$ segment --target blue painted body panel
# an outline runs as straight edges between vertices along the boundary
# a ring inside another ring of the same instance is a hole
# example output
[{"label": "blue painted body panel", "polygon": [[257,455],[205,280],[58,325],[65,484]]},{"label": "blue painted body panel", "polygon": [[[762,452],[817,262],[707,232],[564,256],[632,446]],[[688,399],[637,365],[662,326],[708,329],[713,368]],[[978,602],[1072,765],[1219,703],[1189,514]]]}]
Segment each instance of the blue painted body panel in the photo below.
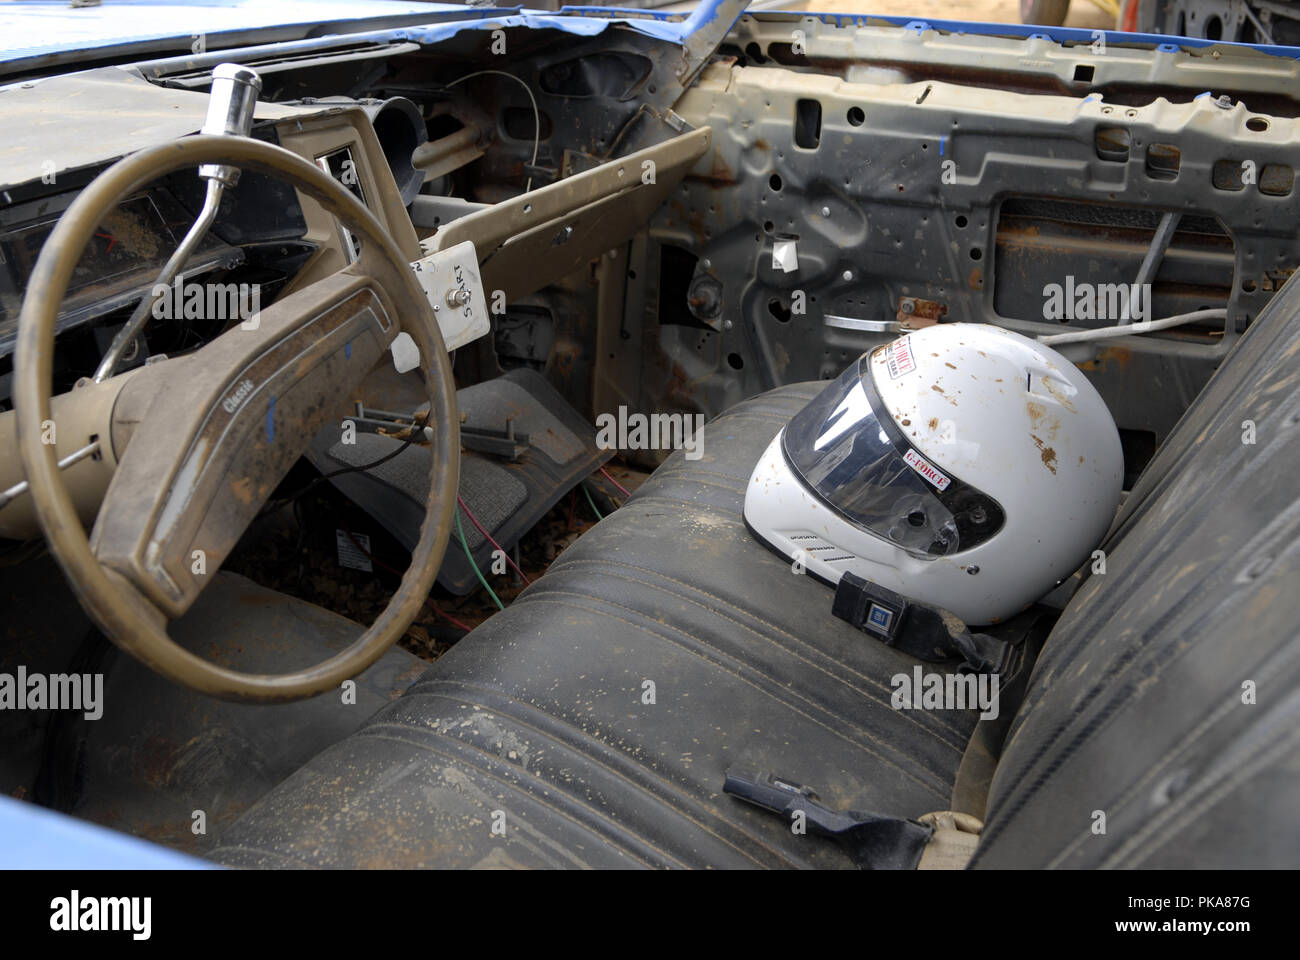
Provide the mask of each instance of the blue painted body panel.
[{"label": "blue painted body panel", "polygon": [[105,828],[28,803],[0,795],[0,869],[210,869],[211,864],[135,837]]},{"label": "blue painted body panel", "polygon": [[[365,38],[435,43],[466,29],[493,29],[503,27],[551,28],[582,36],[598,34],[614,23],[668,42],[679,42],[717,17],[722,0],[704,0],[688,17],[656,11],[613,7],[571,6],[559,12],[532,11],[522,8],[489,8],[398,0],[207,0],[184,3],[173,0],[118,0],[95,7],[72,8],[63,0],[18,0],[0,6],[0,62],[169,39],[179,39],[324,22],[358,22],[375,17],[429,15],[428,24],[366,32]],[[922,20],[889,16],[809,13],[826,22],[844,25],[888,24],[914,30],[933,29],[954,34],[1041,37],[1064,43],[1091,44],[1100,31],[950,20]],[[1106,43],[1151,45],[1172,52],[1180,48],[1196,49],[1212,45],[1212,41],[1105,31]],[[1272,55],[1300,59],[1300,47],[1224,44],[1228,46],[1249,46]]]}]

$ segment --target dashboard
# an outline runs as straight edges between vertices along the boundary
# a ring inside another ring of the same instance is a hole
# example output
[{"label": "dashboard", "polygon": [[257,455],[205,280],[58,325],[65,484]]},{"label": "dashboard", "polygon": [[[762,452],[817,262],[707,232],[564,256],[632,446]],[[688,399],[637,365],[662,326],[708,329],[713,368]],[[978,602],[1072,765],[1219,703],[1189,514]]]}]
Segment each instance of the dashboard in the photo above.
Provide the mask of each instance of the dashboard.
[{"label": "dashboard", "polygon": [[[45,93],[65,102],[72,86],[80,99],[89,99],[97,86],[113,96],[115,107],[125,97],[134,117],[158,114],[156,129],[111,130],[94,114],[66,117],[63,151],[44,137],[30,137],[33,158],[46,149],[59,162],[56,170],[42,160],[39,177],[32,162],[0,160],[0,398],[0,407],[8,406],[8,382],[22,300],[39,252],[58,220],[84,185],[118,158],[143,147],[198,131],[207,105],[207,93],[166,89],[110,67],[87,75],[58,78],[8,93],[34,99]],[[152,287],[169,255],[176,249],[201,208],[205,182],[190,170],[157,181],[122,202],[101,226],[78,263],[56,328],[66,360],[55,373],[65,387],[78,377],[88,375],[111,335]],[[215,224],[188,263],[182,276],[202,282],[256,282],[263,286],[263,304],[331,274],[357,258],[358,242],[313,200],[277,179],[246,170],[237,187],[226,192]],[[351,100],[325,104],[259,104],[253,136],[282,145],[325,170],[369,207],[413,261],[421,252],[382,143],[366,110]],[[160,339],[135,362],[142,362],[151,352],[189,349],[221,329],[201,322],[182,336],[158,323],[147,331]],[[87,139],[98,136],[102,149],[88,156]],[[66,135],[85,120],[84,138]]]}]

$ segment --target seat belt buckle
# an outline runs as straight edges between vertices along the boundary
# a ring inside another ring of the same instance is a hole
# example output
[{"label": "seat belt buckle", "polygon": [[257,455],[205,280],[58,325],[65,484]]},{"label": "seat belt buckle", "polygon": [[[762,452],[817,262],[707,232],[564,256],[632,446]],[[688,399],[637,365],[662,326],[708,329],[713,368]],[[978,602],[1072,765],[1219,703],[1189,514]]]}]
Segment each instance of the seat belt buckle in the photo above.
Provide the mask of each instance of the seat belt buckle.
[{"label": "seat belt buckle", "polygon": [[847,571],[837,585],[832,605],[832,614],[886,644],[923,661],[932,662],[961,658],[975,672],[994,673],[1004,669],[1009,660],[1010,644],[982,634],[972,635],[964,622],[950,611],[911,599]]},{"label": "seat belt buckle", "polygon": [[756,771],[752,768],[740,766],[727,769],[723,792],[774,812],[783,813],[796,801],[816,802],[817,796],[810,788],[791,780]]}]

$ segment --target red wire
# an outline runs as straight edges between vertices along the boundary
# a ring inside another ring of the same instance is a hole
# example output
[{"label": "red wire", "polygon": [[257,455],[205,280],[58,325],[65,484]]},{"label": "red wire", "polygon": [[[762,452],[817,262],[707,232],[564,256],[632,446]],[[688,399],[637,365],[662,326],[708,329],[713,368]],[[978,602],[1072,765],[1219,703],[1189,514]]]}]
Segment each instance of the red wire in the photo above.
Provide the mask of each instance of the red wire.
[{"label": "red wire", "polygon": [[435,613],[442,617],[457,627],[467,632],[471,632],[472,628],[443,611],[435,604],[431,601],[427,601],[429,605]]},{"label": "red wire", "polygon": [[531,584],[529,579],[504,550],[478,521],[460,496],[458,495],[457,500],[459,505],[471,522],[494,548],[503,554],[507,562],[523,580],[526,586]]},{"label": "red wire", "polygon": [[[374,556],[370,551],[365,548],[351,531],[345,530],[346,534],[353,544],[375,564],[388,571],[402,577],[404,573],[388,565]],[[472,628],[443,611],[435,604],[430,599],[426,598],[426,602],[432,608],[435,613],[466,632],[470,632]]]},{"label": "red wire", "polygon": [[621,485],[614,477],[609,474],[604,466],[601,466],[598,471],[604,476],[626,497],[631,497],[631,492]]}]

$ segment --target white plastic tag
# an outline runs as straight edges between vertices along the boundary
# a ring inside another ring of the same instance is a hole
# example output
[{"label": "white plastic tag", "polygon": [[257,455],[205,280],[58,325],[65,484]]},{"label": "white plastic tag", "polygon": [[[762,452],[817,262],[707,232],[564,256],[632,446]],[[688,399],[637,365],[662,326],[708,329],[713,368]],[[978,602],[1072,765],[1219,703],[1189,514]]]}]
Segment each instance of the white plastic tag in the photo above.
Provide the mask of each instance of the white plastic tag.
[{"label": "white plastic tag", "polygon": [[772,251],[772,269],[790,273],[798,270],[798,254],[796,241],[788,240],[779,240],[774,243]]},{"label": "white plastic tag", "polygon": [[364,534],[352,533],[336,528],[336,541],[339,566],[366,572],[373,572],[373,567],[368,552],[370,548],[370,538]]},{"label": "white plastic tag", "polygon": [[403,331],[398,333],[390,345],[394,366],[398,373],[404,373],[419,367],[419,349],[413,338],[407,332]]}]

